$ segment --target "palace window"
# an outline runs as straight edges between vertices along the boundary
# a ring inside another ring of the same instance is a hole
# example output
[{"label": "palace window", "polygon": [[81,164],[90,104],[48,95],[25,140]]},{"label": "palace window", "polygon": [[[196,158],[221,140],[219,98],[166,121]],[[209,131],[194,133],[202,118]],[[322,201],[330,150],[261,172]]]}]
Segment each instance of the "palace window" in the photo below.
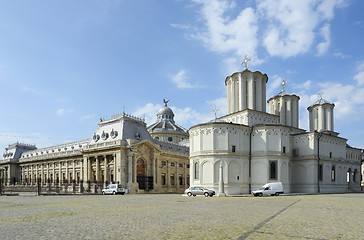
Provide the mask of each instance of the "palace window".
[{"label": "palace window", "polygon": [[162,185],[166,185],[166,175],[167,174],[163,173],[161,175],[161,183]]},{"label": "palace window", "polygon": [[323,181],[323,166],[321,163],[319,166],[319,181]]},{"label": "palace window", "polygon": [[162,166],[165,166],[166,164],[165,160],[164,162],[163,160],[161,163]]},{"label": "palace window", "polygon": [[197,161],[194,165],[194,176],[195,174],[194,178],[196,179],[199,179],[199,164]]},{"label": "palace window", "polygon": [[190,167],[190,165],[188,163],[186,167],[189,169]]},{"label": "palace window", "polygon": [[179,176],[179,184],[180,186],[184,185],[183,182],[183,176],[181,173]]},{"label": "palace window", "polygon": [[332,166],[331,175],[331,180],[334,181],[335,181],[335,166]]},{"label": "palace window", "polygon": [[356,182],[357,174],[358,176],[358,171],[355,169],[353,173],[353,182]]},{"label": "palace window", "polygon": [[332,158],[332,152],[329,153],[329,158]]},{"label": "palace window", "polygon": [[236,150],[236,146],[234,145],[232,145],[232,152],[235,152]]},{"label": "palace window", "polygon": [[179,163],[179,167],[182,168],[183,166],[183,164]]},{"label": "palace window", "polygon": [[170,179],[171,185],[175,185],[175,178],[174,174],[171,174]]},{"label": "palace window", "polygon": [[168,141],[171,142],[173,141],[173,138],[172,137],[168,137]]},{"label": "palace window", "polygon": [[269,179],[272,180],[277,180],[277,161],[270,161],[269,164]]},{"label": "palace window", "polygon": [[287,147],[283,146],[282,151],[283,154],[287,153],[286,152],[286,148]]},{"label": "palace window", "polygon": [[171,167],[175,167],[175,163],[173,161],[171,164]]}]

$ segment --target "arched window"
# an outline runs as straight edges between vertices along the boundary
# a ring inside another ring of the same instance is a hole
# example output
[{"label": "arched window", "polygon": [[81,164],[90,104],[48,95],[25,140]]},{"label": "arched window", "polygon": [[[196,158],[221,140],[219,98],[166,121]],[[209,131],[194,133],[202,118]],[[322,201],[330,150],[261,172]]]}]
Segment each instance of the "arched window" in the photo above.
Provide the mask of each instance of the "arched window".
[{"label": "arched window", "polygon": [[277,178],[277,161],[270,161],[269,164],[269,179],[272,180],[276,180]]},{"label": "arched window", "polygon": [[195,177],[194,175],[195,179],[199,179],[199,164],[197,161],[194,165],[194,173]]}]

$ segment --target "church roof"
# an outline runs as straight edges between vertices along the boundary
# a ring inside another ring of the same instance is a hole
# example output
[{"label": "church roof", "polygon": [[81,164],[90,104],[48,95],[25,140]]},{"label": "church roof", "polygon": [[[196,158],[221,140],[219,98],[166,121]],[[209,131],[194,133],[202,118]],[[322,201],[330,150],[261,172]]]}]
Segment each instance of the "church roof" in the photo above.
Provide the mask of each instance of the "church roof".
[{"label": "church roof", "polygon": [[284,90],[281,91],[277,94],[269,99],[268,102],[272,99],[276,98],[276,97],[291,96],[295,96],[299,98],[297,95],[293,94],[290,93]]},{"label": "church roof", "polygon": [[330,104],[334,105],[335,104],[331,103],[323,98],[322,97],[319,99],[307,108],[308,109],[314,106],[319,105]]}]

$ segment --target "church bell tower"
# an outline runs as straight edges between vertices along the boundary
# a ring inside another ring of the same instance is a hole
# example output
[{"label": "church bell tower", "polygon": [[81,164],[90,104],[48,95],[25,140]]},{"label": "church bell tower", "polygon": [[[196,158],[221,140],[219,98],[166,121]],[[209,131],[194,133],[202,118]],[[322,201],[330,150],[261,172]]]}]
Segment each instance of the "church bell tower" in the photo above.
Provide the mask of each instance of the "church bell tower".
[{"label": "church bell tower", "polygon": [[226,78],[225,83],[227,87],[228,115],[229,114],[243,110],[248,109],[259,111],[266,112],[266,84],[268,80],[268,76],[258,71],[252,73],[247,67],[247,63],[250,59],[246,57],[243,63],[245,66],[245,70],[242,72],[237,72]]}]

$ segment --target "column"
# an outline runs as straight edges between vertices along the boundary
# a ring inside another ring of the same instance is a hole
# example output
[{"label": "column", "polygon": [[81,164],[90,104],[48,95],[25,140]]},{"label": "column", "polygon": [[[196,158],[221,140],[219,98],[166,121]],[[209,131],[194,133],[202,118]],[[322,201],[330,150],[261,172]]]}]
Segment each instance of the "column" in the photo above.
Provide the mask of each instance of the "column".
[{"label": "column", "polygon": [[84,156],[83,155],[82,167],[81,165],[82,170],[81,168],[82,172],[81,179],[84,181],[90,180],[88,178],[88,157]]},{"label": "column", "polygon": [[[112,155],[114,164],[113,169],[114,174],[113,179],[114,182],[117,182],[117,177],[116,179],[117,173],[117,165],[116,158],[116,154],[114,154]],[[119,166],[120,168],[120,165]]]},{"label": "column", "polygon": [[289,126],[293,126],[292,121],[292,113],[293,115],[292,108],[292,99],[289,99],[287,102],[287,110],[286,108],[287,115],[286,117],[287,121],[285,125]]},{"label": "column", "polygon": [[104,159],[104,163],[105,179],[105,183],[106,181],[110,182],[109,177],[109,176],[108,172],[110,171],[107,157],[105,154]]},{"label": "column", "polygon": [[91,181],[92,167],[91,157],[88,157],[87,160],[87,180],[90,181]]},{"label": "column", "polygon": [[99,159],[96,155],[96,181],[100,181],[100,175],[99,177],[100,172]]},{"label": "column", "polygon": [[126,150],[124,149],[120,150],[114,155],[116,155],[116,159],[115,159],[117,167],[117,176],[116,181],[118,181],[125,186],[127,182],[127,172]]},{"label": "column", "polygon": [[169,161],[166,161],[167,167],[167,174],[166,179],[167,177],[166,181],[167,185],[167,189],[169,189],[171,185],[170,184],[170,165]]},{"label": "column", "polygon": [[247,93],[248,97],[247,108],[252,109],[254,109],[254,96],[253,92],[254,88],[254,81],[251,77],[249,80],[248,78],[247,86],[248,84],[248,89]]},{"label": "column", "polygon": [[263,77],[261,86],[262,98],[262,108],[263,106],[262,111],[265,112],[266,112],[266,103],[265,105],[266,101],[266,81],[264,77]]},{"label": "column", "polygon": [[256,85],[255,90],[256,88],[256,92],[255,95],[256,93],[255,99],[256,97],[256,108],[255,110],[259,111],[263,111],[263,103],[264,105],[266,104],[264,100],[264,103],[262,97],[262,81],[261,79],[257,79],[256,81]]},{"label": "column", "polygon": [[137,181],[137,175],[136,177],[137,173],[136,175],[137,170],[136,172],[137,167],[136,158],[134,154],[132,161],[133,159],[133,182],[136,183]]},{"label": "column", "polygon": [[55,184],[54,184],[56,179],[55,170],[55,166],[56,168],[55,164],[57,163],[53,162],[53,171],[52,169],[53,179],[52,183],[53,187]]},{"label": "column", "polygon": [[281,104],[279,105],[281,105],[280,114],[280,124],[285,125],[286,125],[286,113],[285,102],[283,98],[281,96],[280,100]]},{"label": "column", "polygon": [[59,163],[59,183],[62,183],[63,179],[62,178],[62,162],[61,161],[57,162]]},{"label": "column", "polygon": [[76,161],[74,159],[73,164],[73,174],[72,172],[73,176],[73,180],[77,181],[76,180],[77,176],[76,177],[75,165]]},{"label": "column", "polygon": [[133,181],[132,176],[132,157],[129,151],[128,162],[128,182],[131,183]]},{"label": "column", "polygon": [[228,110],[228,114],[231,113],[231,105],[230,107],[231,101],[231,97],[230,84],[231,80],[230,80],[231,78],[229,77],[229,80],[228,80],[226,85],[227,89],[227,99],[228,105],[227,103]]},{"label": "column", "polygon": [[241,73],[239,73],[238,76],[239,90],[238,88],[239,94],[239,100],[238,98],[239,103],[239,107],[238,111],[245,109],[243,107],[243,85]]},{"label": "column", "polygon": [[154,184],[157,184],[158,182],[158,159],[157,157],[154,161],[154,166],[155,168],[153,173],[154,175],[153,180],[154,178]]}]

